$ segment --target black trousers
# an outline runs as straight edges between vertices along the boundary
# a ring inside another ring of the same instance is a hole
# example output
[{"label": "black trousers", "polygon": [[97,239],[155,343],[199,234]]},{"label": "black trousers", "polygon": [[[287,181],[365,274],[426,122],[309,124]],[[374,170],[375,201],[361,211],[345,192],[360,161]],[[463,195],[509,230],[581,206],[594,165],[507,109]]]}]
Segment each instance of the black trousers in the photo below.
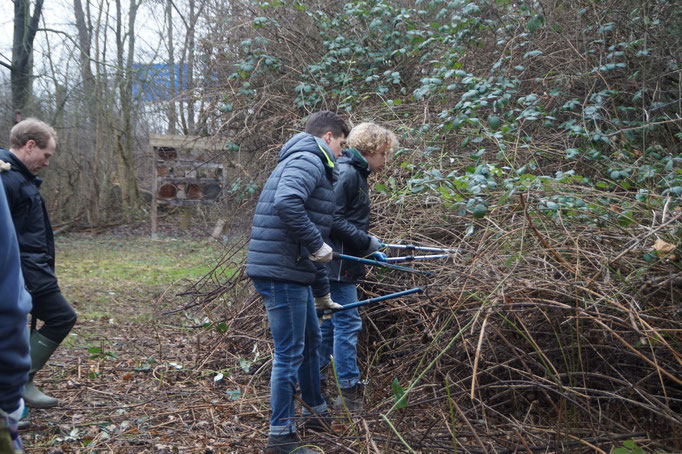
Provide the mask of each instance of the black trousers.
[{"label": "black trousers", "polygon": [[64,297],[60,291],[32,298],[33,306],[31,312],[32,316],[44,322],[42,327],[37,331],[42,335],[46,337],[54,342],[59,343],[66,337],[76,322],[77,316],[75,311]]}]

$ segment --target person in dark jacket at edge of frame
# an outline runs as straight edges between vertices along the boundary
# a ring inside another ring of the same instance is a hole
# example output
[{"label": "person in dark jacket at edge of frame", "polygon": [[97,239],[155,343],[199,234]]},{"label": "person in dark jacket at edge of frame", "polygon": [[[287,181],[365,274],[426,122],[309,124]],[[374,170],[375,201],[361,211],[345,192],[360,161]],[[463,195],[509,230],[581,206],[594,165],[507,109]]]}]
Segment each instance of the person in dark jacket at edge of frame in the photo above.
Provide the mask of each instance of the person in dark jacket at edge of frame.
[{"label": "person in dark jacket at edge of frame", "polygon": [[[22,397],[23,386],[27,381],[30,367],[29,344],[27,324],[27,315],[31,308],[31,296],[26,290],[22,273],[17,239],[3,185],[0,183],[0,454],[15,454],[24,452],[18,432],[18,424],[24,409],[24,403]],[[0,173],[6,172],[11,166],[7,163],[0,160]]]},{"label": "person in dark jacket at edge of frame", "polygon": [[32,300],[31,314],[34,322],[40,319],[43,323],[39,330],[32,328],[30,335],[30,350],[31,366],[23,397],[27,407],[48,408],[58,405],[58,400],[43,393],[34,383],[34,376],[45,364],[76,323],[77,314],[61,293],[55,270],[55,252],[53,232],[43,198],[39,191],[42,180],[34,175],[48,165],[56,149],[57,134],[51,126],[34,118],[28,118],[14,125],[10,132],[10,151],[0,149],[0,159],[10,164],[10,169],[1,175],[19,246],[23,276]]},{"label": "person in dark jacket at edge of frame", "polygon": [[316,452],[303,447],[296,432],[294,394],[298,382],[304,407],[301,411],[306,429],[315,430],[329,430],[331,419],[320,390],[319,361],[320,330],[315,308],[340,308],[331,299],[325,263],[331,260],[333,251],[326,242],[332,226],[335,205],[333,187],[335,161],[340,154],[349,130],[344,120],[331,111],[322,111],[311,115],[306,124],[306,130],[287,141],[279,153],[277,165],[264,185],[255,210],[245,270],[264,301],[274,345],[274,355],[271,374],[270,389],[271,415],[266,453],[273,454],[295,452],[299,454]]},{"label": "person in dark jacket at edge of frame", "polygon": [[[374,123],[364,122],[353,127],[348,138],[348,147],[337,162],[338,178],[334,185],[336,209],[329,243],[336,252],[353,256],[368,257],[382,261],[387,259],[379,250],[382,244],[377,237],[368,233],[370,222],[370,193],[367,180],[371,172],[375,174],[383,169],[388,159],[397,149],[398,141],[394,133]],[[362,411],[364,392],[357,363],[357,342],[362,323],[357,307],[337,312],[321,323],[322,343],[320,349],[322,377],[332,354],[340,391],[340,395],[335,399],[335,405],[353,411]],[[327,264],[332,300],[344,306],[358,301],[356,284],[365,276],[365,265],[354,261],[335,259]]]}]

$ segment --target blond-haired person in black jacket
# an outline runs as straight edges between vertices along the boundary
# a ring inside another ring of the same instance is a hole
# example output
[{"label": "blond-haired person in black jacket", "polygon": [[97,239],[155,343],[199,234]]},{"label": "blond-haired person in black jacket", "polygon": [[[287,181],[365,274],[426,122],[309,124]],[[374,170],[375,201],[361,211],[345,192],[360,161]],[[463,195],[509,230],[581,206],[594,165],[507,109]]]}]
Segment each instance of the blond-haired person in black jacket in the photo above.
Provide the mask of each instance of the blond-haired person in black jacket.
[{"label": "blond-haired person in black jacket", "polygon": [[[337,161],[338,177],[334,185],[336,207],[330,239],[330,244],[333,250],[343,254],[363,257],[373,255],[375,259],[383,257],[379,251],[381,244],[378,238],[368,233],[370,222],[370,192],[367,181],[370,173],[381,171],[389,158],[397,149],[398,141],[394,133],[374,123],[367,122],[359,124],[352,129],[347,140],[348,147]],[[362,324],[357,308],[337,312],[321,325],[322,343],[320,349],[320,362],[323,369],[329,362],[329,357],[333,354],[341,394],[336,400],[336,404],[354,411],[362,409],[363,389],[357,364],[357,340]],[[332,301],[345,306],[357,301],[356,283],[365,276],[364,264],[340,259],[331,261],[327,266]]]}]

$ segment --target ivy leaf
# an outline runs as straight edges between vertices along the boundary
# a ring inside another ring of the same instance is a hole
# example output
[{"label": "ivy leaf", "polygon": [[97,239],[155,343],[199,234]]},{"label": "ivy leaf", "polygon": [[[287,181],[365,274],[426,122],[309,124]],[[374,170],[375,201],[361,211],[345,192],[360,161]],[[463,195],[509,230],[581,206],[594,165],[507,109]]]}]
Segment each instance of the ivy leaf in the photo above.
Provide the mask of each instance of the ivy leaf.
[{"label": "ivy leaf", "polygon": [[528,52],[523,55],[523,59],[525,59],[543,54],[544,53],[540,50],[534,50]]},{"label": "ivy leaf", "polygon": [[241,392],[239,389],[235,389],[233,390],[226,390],[226,393],[232,401],[239,399],[240,396],[241,398]]},{"label": "ivy leaf", "polygon": [[500,120],[499,116],[495,115],[489,115],[487,119],[489,125],[492,130],[495,131],[500,128]]},{"label": "ivy leaf", "polygon": [[535,15],[528,23],[528,28],[531,34],[534,34],[536,30],[540,28],[544,25],[545,21],[544,17],[541,15]]},{"label": "ivy leaf", "polygon": [[475,218],[480,219],[484,217],[487,213],[487,208],[484,204],[480,203],[479,203],[472,208],[472,212]]}]

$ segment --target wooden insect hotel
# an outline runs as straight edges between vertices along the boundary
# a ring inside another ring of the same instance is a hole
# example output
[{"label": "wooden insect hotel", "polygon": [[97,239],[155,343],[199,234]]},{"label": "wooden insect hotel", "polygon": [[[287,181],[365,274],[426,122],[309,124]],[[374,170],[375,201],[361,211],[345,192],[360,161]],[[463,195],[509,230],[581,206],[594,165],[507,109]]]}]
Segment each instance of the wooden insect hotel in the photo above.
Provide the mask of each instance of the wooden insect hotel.
[{"label": "wooden insect hotel", "polygon": [[157,213],[159,204],[184,206],[189,207],[215,204],[226,185],[226,176],[225,167],[220,160],[226,149],[224,140],[202,137],[150,134],[150,144],[153,154],[152,204],[151,223],[152,239],[157,237]]}]

